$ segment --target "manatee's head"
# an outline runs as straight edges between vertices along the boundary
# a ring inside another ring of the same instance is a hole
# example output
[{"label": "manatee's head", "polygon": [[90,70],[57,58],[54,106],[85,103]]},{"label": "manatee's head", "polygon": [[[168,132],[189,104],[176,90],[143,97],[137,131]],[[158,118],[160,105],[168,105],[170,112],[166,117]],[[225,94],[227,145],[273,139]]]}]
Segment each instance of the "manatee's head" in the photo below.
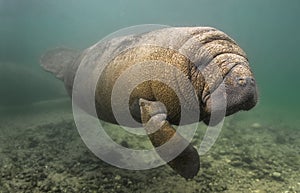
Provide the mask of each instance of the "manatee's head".
[{"label": "manatee's head", "polygon": [[[241,110],[249,110],[255,106],[258,100],[258,93],[257,89],[256,82],[249,66],[248,61],[244,58],[239,62],[239,58],[234,62],[225,66],[231,66],[227,70],[221,69],[222,79],[216,88],[211,92],[204,92],[202,98],[202,102],[204,105],[204,112],[209,116],[204,119],[205,124],[209,121],[213,124],[213,122],[218,123],[224,116],[228,116],[233,114]],[[210,118],[212,113],[215,113],[215,120],[211,121]]]},{"label": "manatee's head", "polygon": [[231,70],[226,76],[224,80],[226,93],[227,104],[226,111],[226,115],[230,115],[240,110],[249,110],[255,106],[257,102],[258,98],[256,82],[253,75],[248,66],[242,65],[235,65]]}]

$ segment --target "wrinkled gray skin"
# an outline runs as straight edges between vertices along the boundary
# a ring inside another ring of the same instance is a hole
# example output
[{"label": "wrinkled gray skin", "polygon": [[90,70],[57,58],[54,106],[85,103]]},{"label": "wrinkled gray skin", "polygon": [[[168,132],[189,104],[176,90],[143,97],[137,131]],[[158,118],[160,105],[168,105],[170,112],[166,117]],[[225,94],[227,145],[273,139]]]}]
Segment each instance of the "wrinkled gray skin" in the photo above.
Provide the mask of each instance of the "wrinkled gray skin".
[{"label": "wrinkled gray skin", "polygon": [[[106,66],[99,79],[93,74],[86,78],[92,81],[98,81],[95,97],[96,109],[99,118],[105,121],[118,124],[112,111],[111,104],[111,94],[114,84],[124,71],[138,63],[152,61],[160,61],[178,68],[191,83],[194,88],[198,98],[199,104],[191,102],[190,107],[181,107],[178,98],[174,92],[166,85],[156,81],[148,81],[139,85],[130,95],[129,104],[130,111],[134,119],[141,123],[141,113],[139,103],[140,98],[149,101],[159,101],[163,103],[167,110],[167,119],[170,124],[178,125],[180,121],[181,108],[199,108],[200,112],[199,121],[203,121],[208,125],[212,111],[212,103],[215,104],[214,112],[221,115],[209,123],[216,124],[223,119],[222,115],[224,100],[226,103],[226,116],[230,115],[241,110],[248,110],[255,106],[257,102],[257,90],[255,80],[252,73],[245,52],[229,36],[222,32],[213,28],[207,27],[179,27],[175,28],[166,28],[138,35],[132,35],[113,39],[109,41],[98,43],[82,52],[79,52],[63,48],[59,48],[49,51],[41,58],[41,62],[44,69],[51,72],[58,78],[64,81],[67,91],[71,95],[75,73],[79,65],[83,63],[85,68],[90,68],[91,64],[96,65],[95,71],[98,70],[97,66],[105,65]],[[170,81],[175,81],[181,94],[182,92],[187,101],[191,94],[176,76],[170,72],[166,78]],[[197,173],[199,165],[195,165],[193,174],[180,174],[188,178],[192,177]],[[133,74],[128,77],[128,81],[132,81],[139,74]],[[77,104],[85,111],[85,104]],[[157,73],[166,73],[164,71],[157,70]],[[226,87],[220,87],[222,82]],[[217,97],[212,100],[212,94]],[[183,124],[191,123],[190,121]]]},{"label": "wrinkled gray skin", "polygon": [[[67,91],[71,95],[72,91],[73,81],[76,71],[83,58],[87,56],[93,56],[93,58],[84,63],[97,63],[97,60],[107,61],[111,64],[108,65],[100,78],[96,94],[96,101],[97,109],[100,119],[117,124],[110,106],[111,102],[111,92],[113,85],[116,80],[128,66],[136,64],[134,63],[150,60],[162,60],[163,57],[166,63],[171,63],[183,72],[191,81],[194,86],[199,98],[201,113],[199,122],[203,120],[208,123],[211,112],[210,96],[212,92],[220,93],[220,97],[224,97],[224,90],[217,90],[220,83],[224,81],[226,88],[226,93],[227,107],[226,116],[230,115],[240,110],[248,110],[255,106],[257,102],[257,91],[255,81],[244,52],[231,38],[224,33],[213,28],[207,27],[182,27],[178,28],[167,28],[135,36],[120,37],[107,42],[101,42],[86,50],[80,53],[69,49],[60,48],[51,50],[44,55],[41,60],[42,66],[48,71],[54,73],[56,77],[64,81]],[[167,93],[162,94],[148,93],[155,91],[155,85],[148,90],[145,85],[143,90],[133,96],[130,101],[131,113],[136,120],[140,121],[140,112],[137,99],[142,98],[154,101],[158,100],[164,102],[168,110],[173,112],[168,112],[168,118],[171,124],[178,125],[180,118],[180,109],[175,95]],[[156,48],[149,48],[144,45],[159,45],[164,52],[155,56],[152,55]],[[215,67],[219,68],[223,79],[214,74]],[[168,49],[177,52],[169,54],[174,58],[168,60],[166,53],[170,53]],[[120,52],[133,47],[134,48],[121,55]],[[184,94],[184,85],[178,85]],[[132,79],[139,75],[133,75],[127,79]],[[121,70],[115,69],[116,64]],[[133,49],[137,47],[141,49]],[[209,80],[206,79],[211,76]]]}]

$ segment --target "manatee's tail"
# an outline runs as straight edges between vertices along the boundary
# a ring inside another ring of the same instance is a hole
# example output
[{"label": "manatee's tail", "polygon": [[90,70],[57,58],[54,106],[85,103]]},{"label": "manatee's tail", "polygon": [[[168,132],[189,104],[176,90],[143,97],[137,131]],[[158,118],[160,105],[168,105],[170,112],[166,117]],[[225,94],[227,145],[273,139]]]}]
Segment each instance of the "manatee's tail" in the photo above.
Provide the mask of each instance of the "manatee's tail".
[{"label": "manatee's tail", "polygon": [[64,80],[64,75],[66,70],[75,60],[78,57],[79,53],[77,50],[67,49],[69,48],[63,48],[59,47],[51,50],[48,50],[40,59],[41,66],[47,71],[53,73],[58,79],[63,80]]}]

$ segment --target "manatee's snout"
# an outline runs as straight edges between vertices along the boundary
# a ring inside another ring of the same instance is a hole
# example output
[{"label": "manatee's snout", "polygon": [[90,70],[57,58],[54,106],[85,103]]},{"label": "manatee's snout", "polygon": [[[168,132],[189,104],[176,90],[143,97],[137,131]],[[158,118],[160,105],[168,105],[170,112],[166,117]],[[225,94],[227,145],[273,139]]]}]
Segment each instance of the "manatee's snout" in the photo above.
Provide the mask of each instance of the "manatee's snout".
[{"label": "manatee's snout", "polygon": [[256,82],[253,76],[251,71],[247,68],[243,66],[237,66],[236,68],[232,70],[232,72],[228,74],[225,79],[227,104],[227,110],[226,115],[230,115],[240,110],[249,110],[255,106],[257,102],[258,98],[258,96]]},{"label": "manatee's snout", "polygon": [[223,117],[221,116],[228,116],[237,112],[241,110],[249,110],[255,106],[258,100],[258,96],[256,82],[249,68],[243,65],[236,65],[225,77],[222,84],[215,90],[210,94],[205,97],[203,102],[205,103],[205,110],[208,114],[212,114],[214,112],[216,118],[215,123],[219,122]]},{"label": "manatee's snout", "polygon": [[[241,110],[249,110],[255,106],[257,102],[257,91],[256,82],[253,76],[241,76],[236,79],[236,83],[239,87],[237,90],[237,92],[241,92],[239,94],[241,106]],[[237,93],[232,94],[235,95],[239,93]],[[227,100],[230,101],[230,98]],[[230,94],[229,95],[228,97],[230,97]],[[230,93],[230,90],[228,92]]]}]

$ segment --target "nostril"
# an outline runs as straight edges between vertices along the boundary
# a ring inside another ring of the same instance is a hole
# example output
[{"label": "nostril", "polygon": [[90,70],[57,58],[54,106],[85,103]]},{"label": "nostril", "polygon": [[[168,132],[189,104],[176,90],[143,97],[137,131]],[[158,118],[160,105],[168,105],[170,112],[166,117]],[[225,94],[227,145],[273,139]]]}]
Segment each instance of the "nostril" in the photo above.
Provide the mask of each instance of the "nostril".
[{"label": "nostril", "polygon": [[241,77],[237,78],[237,83],[242,86],[246,85],[247,80],[245,78]]},{"label": "nostril", "polygon": [[255,85],[255,79],[251,77],[240,77],[238,78],[237,79],[237,83],[242,86],[245,86],[247,84]]},{"label": "nostril", "polygon": [[255,79],[251,77],[249,79],[248,77],[248,81],[251,85],[255,85]]}]

